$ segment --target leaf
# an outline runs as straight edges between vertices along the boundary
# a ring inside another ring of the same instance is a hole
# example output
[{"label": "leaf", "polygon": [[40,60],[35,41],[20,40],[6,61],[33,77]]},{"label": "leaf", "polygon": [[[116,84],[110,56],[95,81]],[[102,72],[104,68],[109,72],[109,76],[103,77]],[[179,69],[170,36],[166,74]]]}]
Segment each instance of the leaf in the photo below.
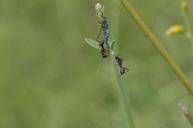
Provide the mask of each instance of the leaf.
[{"label": "leaf", "polygon": [[89,38],[85,38],[85,42],[92,47],[96,49],[100,49],[99,44],[100,43],[94,40]]},{"label": "leaf", "polygon": [[111,43],[111,48],[114,49],[114,46],[116,42],[114,39]]}]

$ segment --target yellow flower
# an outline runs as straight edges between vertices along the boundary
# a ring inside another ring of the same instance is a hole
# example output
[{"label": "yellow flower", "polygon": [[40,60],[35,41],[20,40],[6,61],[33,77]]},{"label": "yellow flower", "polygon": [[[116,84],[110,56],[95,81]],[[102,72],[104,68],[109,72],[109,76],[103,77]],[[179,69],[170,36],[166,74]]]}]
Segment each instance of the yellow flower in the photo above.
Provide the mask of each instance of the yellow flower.
[{"label": "yellow flower", "polygon": [[181,33],[184,31],[183,26],[179,25],[174,25],[170,27],[166,32],[166,36],[170,36],[174,34]]}]

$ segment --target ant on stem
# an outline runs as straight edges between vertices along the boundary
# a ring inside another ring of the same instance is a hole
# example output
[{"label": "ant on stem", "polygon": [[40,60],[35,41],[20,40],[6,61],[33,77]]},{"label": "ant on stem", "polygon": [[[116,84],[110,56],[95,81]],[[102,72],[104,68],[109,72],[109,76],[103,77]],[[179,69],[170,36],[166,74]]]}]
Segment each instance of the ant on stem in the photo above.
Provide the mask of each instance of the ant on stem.
[{"label": "ant on stem", "polygon": [[123,59],[121,57],[115,56],[115,58],[120,69],[120,74],[123,75],[129,71],[129,69],[123,66]]},{"label": "ant on stem", "polygon": [[105,39],[99,40],[102,30],[101,29],[98,35],[96,40],[99,42],[100,52],[103,58],[107,58],[110,52],[109,47],[108,49],[108,44],[106,43],[107,39]]}]

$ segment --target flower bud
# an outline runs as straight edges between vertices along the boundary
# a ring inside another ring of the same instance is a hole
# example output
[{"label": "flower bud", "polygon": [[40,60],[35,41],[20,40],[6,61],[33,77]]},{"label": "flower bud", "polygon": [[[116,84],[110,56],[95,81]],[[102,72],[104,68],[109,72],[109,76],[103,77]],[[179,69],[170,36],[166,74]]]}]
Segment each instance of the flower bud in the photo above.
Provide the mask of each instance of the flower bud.
[{"label": "flower bud", "polygon": [[170,36],[174,34],[181,33],[184,31],[183,27],[180,25],[174,25],[170,27],[166,32],[166,36]]},{"label": "flower bud", "polygon": [[95,9],[97,13],[98,12],[101,11],[103,7],[102,6],[100,3],[96,3],[95,5]]},{"label": "flower bud", "polygon": [[101,24],[101,18],[104,13],[104,6],[99,3],[97,3],[95,4],[96,16],[96,20],[98,24]]}]

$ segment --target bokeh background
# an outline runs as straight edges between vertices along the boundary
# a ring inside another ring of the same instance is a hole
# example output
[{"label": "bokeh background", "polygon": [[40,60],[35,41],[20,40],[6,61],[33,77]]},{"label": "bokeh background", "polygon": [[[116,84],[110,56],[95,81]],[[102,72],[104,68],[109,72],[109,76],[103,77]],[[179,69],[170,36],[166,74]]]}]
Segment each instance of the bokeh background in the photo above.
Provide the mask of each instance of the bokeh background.
[{"label": "bokeh background", "polygon": [[[124,124],[122,112],[120,109],[116,85],[109,60],[102,59],[99,53],[84,42],[84,38],[87,37],[95,39],[99,31],[95,18],[94,4],[101,1],[105,6],[105,10],[108,20],[111,38],[117,40],[116,47],[118,52],[124,59],[124,63],[130,70],[127,74],[122,77],[130,100],[130,108],[137,128],[189,128],[191,127],[177,106],[177,102],[182,102],[192,109],[192,99],[180,82],[156,50],[152,46],[118,1],[108,0],[4,0],[0,0],[0,102],[0,127],[3,128],[121,128]],[[129,0],[133,5],[153,31],[160,39],[164,45],[191,80],[193,80],[193,62],[192,58],[193,54],[193,48],[186,38],[181,34],[169,38],[165,36],[165,32],[170,25],[175,24],[183,24],[180,6],[181,0]]]}]

